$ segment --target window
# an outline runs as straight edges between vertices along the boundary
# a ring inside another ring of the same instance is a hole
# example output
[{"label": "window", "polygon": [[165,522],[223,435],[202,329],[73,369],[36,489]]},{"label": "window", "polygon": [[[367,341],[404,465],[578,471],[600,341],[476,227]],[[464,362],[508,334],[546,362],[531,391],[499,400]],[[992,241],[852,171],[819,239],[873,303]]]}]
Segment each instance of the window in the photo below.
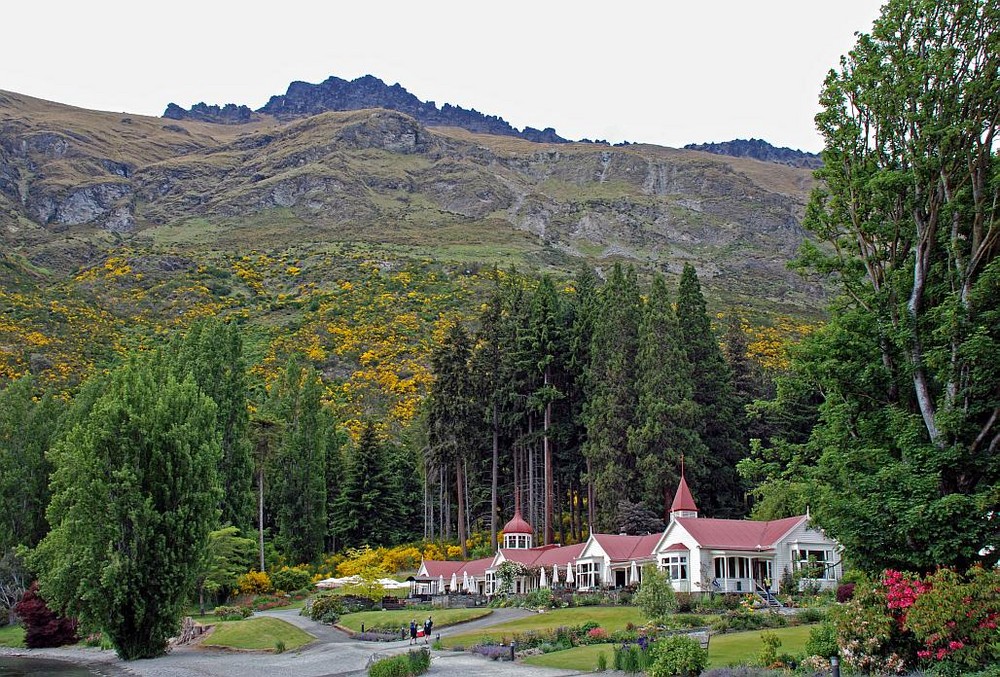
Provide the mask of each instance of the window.
[{"label": "window", "polygon": [[832,570],[827,567],[828,557],[828,551],[824,550],[800,549],[792,550],[792,558],[797,570],[802,571],[805,578],[822,579],[832,578],[833,574]]},{"label": "window", "polygon": [[667,572],[671,580],[688,580],[687,566],[688,560],[688,555],[673,555],[661,558],[661,569]]},{"label": "window", "polygon": [[600,563],[594,562],[581,562],[576,565],[576,582],[579,588],[593,588],[600,586]]},{"label": "window", "polygon": [[719,579],[745,579],[750,578],[750,559],[745,557],[718,557],[714,559],[715,577]]}]

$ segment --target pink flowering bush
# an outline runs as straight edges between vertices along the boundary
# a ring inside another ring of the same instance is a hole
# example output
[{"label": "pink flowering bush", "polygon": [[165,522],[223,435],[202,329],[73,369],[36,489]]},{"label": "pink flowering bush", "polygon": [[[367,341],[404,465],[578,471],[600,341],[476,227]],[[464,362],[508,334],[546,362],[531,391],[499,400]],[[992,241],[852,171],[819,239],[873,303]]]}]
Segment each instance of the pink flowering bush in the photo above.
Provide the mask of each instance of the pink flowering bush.
[{"label": "pink flowering bush", "polygon": [[1000,633],[997,628],[1000,623],[1000,572],[974,567],[963,576],[950,569],[941,569],[924,579],[924,588],[909,607],[906,616],[906,628],[911,631],[922,645],[917,655],[920,659],[931,664],[946,662],[961,668],[974,668],[1000,660],[995,644]]},{"label": "pink flowering bush", "polygon": [[975,567],[963,576],[951,569],[942,569],[925,577],[887,569],[880,581],[862,581],[857,584],[852,600],[836,609],[833,616],[837,629],[837,642],[845,665],[858,672],[902,673],[921,663],[937,672],[959,672],[974,669],[1000,661],[1000,648],[997,643],[1000,620],[1000,571]]}]

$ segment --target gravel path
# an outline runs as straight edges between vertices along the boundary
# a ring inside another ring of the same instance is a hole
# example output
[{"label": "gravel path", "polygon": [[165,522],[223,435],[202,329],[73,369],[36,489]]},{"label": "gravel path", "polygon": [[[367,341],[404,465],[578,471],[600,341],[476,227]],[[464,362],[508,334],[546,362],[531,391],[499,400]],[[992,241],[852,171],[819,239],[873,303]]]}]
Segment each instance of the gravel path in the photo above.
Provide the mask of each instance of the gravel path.
[{"label": "gravel path", "polygon": [[[410,648],[408,640],[386,643],[357,642],[342,632],[298,615],[298,610],[273,610],[259,614],[280,618],[315,636],[317,640],[300,649],[281,654],[218,650],[193,646],[176,648],[166,655],[155,659],[126,662],[118,660],[111,651],[81,648],[37,649],[0,649],[0,655],[48,658],[67,661],[86,666],[97,674],[109,677],[266,677],[340,677],[365,675],[368,660],[405,652]],[[560,677],[581,673],[492,661],[480,656],[459,652],[433,651],[430,674],[464,677]],[[533,613],[519,609],[496,609],[488,617],[440,629],[441,636],[487,627]]]}]

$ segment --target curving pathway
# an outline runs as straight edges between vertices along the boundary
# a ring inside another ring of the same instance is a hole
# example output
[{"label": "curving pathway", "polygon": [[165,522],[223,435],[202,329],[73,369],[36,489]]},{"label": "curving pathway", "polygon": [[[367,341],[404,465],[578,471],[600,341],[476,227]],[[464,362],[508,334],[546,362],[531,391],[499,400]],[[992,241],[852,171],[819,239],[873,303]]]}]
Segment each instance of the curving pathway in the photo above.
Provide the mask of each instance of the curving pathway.
[{"label": "curving pathway", "polygon": [[[193,646],[175,648],[168,655],[154,659],[130,662],[119,661],[112,652],[81,648],[42,649],[34,650],[0,648],[0,654],[59,659],[83,665],[107,677],[332,677],[364,676],[370,659],[406,652],[410,648],[409,640],[385,643],[360,642],[352,639],[345,633],[299,615],[298,610],[272,610],[258,614],[279,618],[317,637],[315,641],[298,650],[279,654],[218,650]],[[480,656],[461,652],[433,651],[430,674],[463,677],[558,677],[581,674],[575,671],[542,668],[489,660]],[[488,617],[439,629],[442,636],[487,627],[534,613],[520,609],[496,609]]]}]

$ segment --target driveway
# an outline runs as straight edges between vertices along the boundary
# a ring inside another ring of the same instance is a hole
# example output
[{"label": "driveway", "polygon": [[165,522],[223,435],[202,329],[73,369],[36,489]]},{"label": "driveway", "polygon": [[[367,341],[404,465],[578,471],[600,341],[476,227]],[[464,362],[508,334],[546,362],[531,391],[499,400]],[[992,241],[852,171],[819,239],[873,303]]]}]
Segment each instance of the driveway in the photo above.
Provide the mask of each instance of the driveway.
[{"label": "driveway", "polygon": [[[318,639],[299,650],[279,654],[216,650],[197,646],[178,647],[160,658],[130,662],[119,661],[113,652],[79,648],[41,649],[0,649],[0,654],[50,658],[80,664],[108,677],[273,677],[340,677],[367,674],[366,667],[371,659],[406,652],[410,647],[408,640],[384,643],[359,642],[340,631],[298,615],[298,610],[272,610],[258,614],[282,619],[310,633]],[[430,674],[464,677],[558,677],[581,674],[575,671],[540,668],[505,662],[496,662],[473,654],[433,650]],[[496,609],[488,617],[440,629],[441,636],[483,628],[534,613],[519,609]]]}]

